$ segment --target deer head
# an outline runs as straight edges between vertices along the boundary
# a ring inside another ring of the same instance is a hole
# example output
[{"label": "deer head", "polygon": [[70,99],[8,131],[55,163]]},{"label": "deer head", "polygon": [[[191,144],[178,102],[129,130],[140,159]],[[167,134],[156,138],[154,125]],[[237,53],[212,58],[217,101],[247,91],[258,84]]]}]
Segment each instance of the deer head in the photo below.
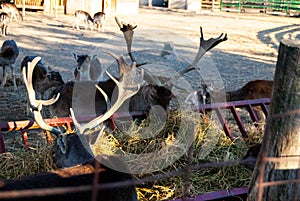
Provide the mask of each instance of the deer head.
[{"label": "deer head", "polygon": [[[116,101],[112,104],[108,101],[108,97],[105,93],[100,87],[96,86],[105,98],[108,108],[106,113],[98,117],[83,125],[79,124],[76,119],[73,111],[71,108],[71,114],[74,124],[76,127],[77,134],[84,134],[88,129],[92,129],[99,126],[102,122],[106,120],[112,116],[123,103],[127,99],[137,93],[140,88],[143,78],[143,70],[138,80],[139,81],[135,81],[136,71],[136,64],[134,63],[130,66],[126,64],[124,59],[125,64],[121,64],[126,67],[122,76],[119,81],[114,78],[110,73],[106,72],[109,77],[115,82],[118,89],[118,96]],[[32,60],[32,62],[28,62],[28,73],[24,67],[22,72],[28,95],[31,109],[34,115],[34,118],[38,125],[43,129],[49,131],[57,136],[57,143],[62,153],[66,153],[67,149],[66,142],[66,135],[60,130],[46,124],[41,114],[42,106],[45,105],[50,105],[54,103],[59,99],[59,95],[49,100],[37,100],[35,94],[32,84],[32,77],[33,71],[35,66],[41,58],[37,57]]]}]

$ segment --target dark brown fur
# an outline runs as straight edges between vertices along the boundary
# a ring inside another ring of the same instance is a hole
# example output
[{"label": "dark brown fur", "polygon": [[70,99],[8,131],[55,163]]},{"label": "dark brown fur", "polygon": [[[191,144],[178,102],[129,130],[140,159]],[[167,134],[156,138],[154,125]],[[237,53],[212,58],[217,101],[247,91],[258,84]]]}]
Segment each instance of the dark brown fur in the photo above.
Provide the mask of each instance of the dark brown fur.
[{"label": "dark brown fur", "polygon": [[[70,109],[73,105],[73,109],[76,115],[82,115],[103,114],[106,110],[107,107],[104,98],[100,92],[96,89],[95,84],[102,88],[111,100],[112,104],[117,96],[113,95],[119,93],[115,83],[111,80],[104,82],[83,81],[81,82],[70,82],[63,85],[54,90],[50,96],[51,97],[55,96],[60,92],[60,97],[57,102],[50,106],[50,110],[54,116],[62,117],[70,115]],[[141,111],[147,114],[152,106],[156,105],[160,105],[166,110],[172,97],[172,92],[166,88],[161,86],[153,85],[149,84],[141,87],[138,93],[131,97],[129,101],[125,101],[123,105],[127,110],[132,111]],[[87,99],[87,97],[94,97],[91,99]],[[76,91],[73,91],[75,85]]]},{"label": "dark brown fur", "polygon": [[[93,159],[81,165],[62,169],[59,169],[55,171],[37,174],[14,180],[7,180],[0,182],[0,194],[5,191],[14,190],[24,190],[48,188],[67,187],[74,187],[93,184],[95,167],[95,160]],[[127,169],[121,160],[113,156],[104,156],[104,155],[97,158],[101,161],[101,165],[99,169],[99,177],[98,184],[102,184],[114,182],[133,180],[132,176],[129,174],[117,171],[110,168],[122,168],[125,172]],[[133,185],[108,189],[98,190],[97,201],[137,201],[137,196],[134,183]],[[0,200],[21,201],[66,201],[70,200],[75,201],[82,201],[91,200],[92,192],[90,191],[79,191],[74,193],[68,193],[56,195],[46,195],[38,197],[27,197],[12,199],[2,199]]]}]

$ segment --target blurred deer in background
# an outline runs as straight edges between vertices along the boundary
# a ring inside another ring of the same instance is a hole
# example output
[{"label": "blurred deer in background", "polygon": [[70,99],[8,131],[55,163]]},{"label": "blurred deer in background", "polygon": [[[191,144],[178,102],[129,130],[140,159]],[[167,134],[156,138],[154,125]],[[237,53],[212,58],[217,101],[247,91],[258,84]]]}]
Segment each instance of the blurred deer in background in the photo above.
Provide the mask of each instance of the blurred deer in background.
[{"label": "blurred deer in background", "polygon": [[105,15],[105,14],[106,13],[100,12],[98,12],[94,14],[93,18],[93,22],[92,31],[94,27],[97,26],[98,28],[98,32],[100,32],[100,28],[101,28],[101,32],[104,32]]},{"label": "blurred deer in background", "polygon": [[8,35],[7,28],[8,30],[9,17],[7,13],[3,12],[1,12],[0,15],[0,22],[1,34],[2,36],[6,36]]},{"label": "blurred deer in background", "polygon": [[19,49],[15,41],[13,40],[5,40],[1,48],[0,57],[0,66],[4,67],[3,68],[3,77],[1,85],[1,86],[3,89],[5,85],[7,80],[7,76],[6,67],[8,66],[10,67],[13,81],[14,88],[15,92],[17,89],[15,73],[15,63],[17,58],[19,54]]},{"label": "blurred deer in background", "polygon": [[85,30],[87,30],[89,25],[89,22],[93,23],[93,20],[89,13],[85,11],[80,10],[76,10],[78,11],[75,11],[75,16],[74,23],[72,28],[74,29],[75,25],[78,31],[79,29],[80,31],[80,26],[79,28],[80,22],[83,22],[85,27]]},{"label": "blurred deer in background", "polygon": [[18,18],[20,18],[22,22],[23,21],[23,17],[19,10],[18,9],[15,4],[11,3],[3,3],[1,4],[2,10],[3,12],[7,13],[10,17],[10,22],[12,22],[13,17],[18,23]]},{"label": "blurred deer in background", "polygon": [[[32,76],[32,82],[33,88],[36,92],[38,96],[38,98],[45,99],[44,95],[47,90],[54,87],[56,88],[64,84],[64,82],[61,75],[58,71],[54,71],[44,65],[41,60],[39,60],[34,69]],[[21,63],[21,73],[24,67],[27,73],[28,70],[28,62],[32,62],[32,60],[37,56],[26,56]],[[29,102],[27,105],[27,115],[29,115]]]}]

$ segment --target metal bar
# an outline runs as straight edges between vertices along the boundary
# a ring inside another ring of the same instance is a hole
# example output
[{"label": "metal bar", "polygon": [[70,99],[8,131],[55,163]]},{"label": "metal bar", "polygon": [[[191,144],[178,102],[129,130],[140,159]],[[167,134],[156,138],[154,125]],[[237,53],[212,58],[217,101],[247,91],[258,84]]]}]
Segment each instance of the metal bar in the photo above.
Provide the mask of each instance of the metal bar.
[{"label": "metal bar", "polygon": [[28,140],[28,136],[26,130],[25,129],[21,129],[22,138],[26,148],[29,149],[30,144],[29,144]]},{"label": "metal bar", "polygon": [[4,141],[1,130],[0,131],[0,153],[5,153],[6,152],[5,147]]},{"label": "metal bar", "polygon": [[258,122],[258,119],[255,113],[251,104],[248,104],[246,107],[248,111],[253,122],[256,123]]},{"label": "metal bar", "polygon": [[226,135],[231,139],[232,142],[234,139],[229,128],[227,123],[224,117],[223,116],[223,115],[220,108],[214,108],[214,109],[216,112],[220,122]]},{"label": "metal bar", "polygon": [[266,103],[262,103],[261,106],[262,109],[266,117],[267,117],[269,112],[268,111],[268,106],[267,108]]},{"label": "metal bar", "polygon": [[244,137],[248,137],[246,129],[240,117],[240,116],[236,110],[235,106],[231,106],[233,107],[230,107],[230,109],[237,124],[241,133],[243,136]]}]

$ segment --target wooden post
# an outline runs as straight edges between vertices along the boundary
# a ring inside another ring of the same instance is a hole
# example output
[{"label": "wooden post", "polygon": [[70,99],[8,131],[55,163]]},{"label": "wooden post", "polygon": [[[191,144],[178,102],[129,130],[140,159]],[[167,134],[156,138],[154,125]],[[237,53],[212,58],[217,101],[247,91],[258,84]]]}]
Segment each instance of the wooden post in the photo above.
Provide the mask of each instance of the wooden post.
[{"label": "wooden post", "polygon": [[[266,201],[299,200],[300,186],[300,176],[299,172],[300,166],[300,83],[300,42],[291,40],[282,40],[279,48],[279,52],[274,80],[273,93],[270,105],[270,114],[267,120],[266,127],[261,150],[252,178],[250,185],[248,196],[248,201]],[[268,182],[274,181],[287,182],[280,185],[278,184],[271,186],[263,186]],[[271,157],[276,157],[273,161]],[[276,163],[274,160],[279,160]],[[294,181],[298,179],[298,182]]]},{"label": "wooden post", "polygon": [[25,8],[26,4],[25,6],[25,0],[22,0],[22,16],[25,17]]}]

